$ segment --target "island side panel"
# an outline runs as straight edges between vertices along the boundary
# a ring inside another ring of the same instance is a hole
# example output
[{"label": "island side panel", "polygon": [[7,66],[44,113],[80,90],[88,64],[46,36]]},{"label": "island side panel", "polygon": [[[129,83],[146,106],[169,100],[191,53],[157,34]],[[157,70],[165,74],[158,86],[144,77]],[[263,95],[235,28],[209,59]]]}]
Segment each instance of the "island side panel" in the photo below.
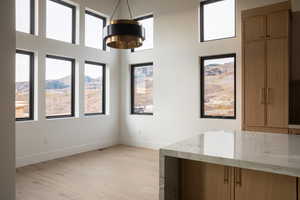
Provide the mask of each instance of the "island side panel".
[{"label": "island side panel", "polygon": [[160,187],[159,200],[180,200],[180,159],[172,157],[168,157],[163,155],[160,155]]}]

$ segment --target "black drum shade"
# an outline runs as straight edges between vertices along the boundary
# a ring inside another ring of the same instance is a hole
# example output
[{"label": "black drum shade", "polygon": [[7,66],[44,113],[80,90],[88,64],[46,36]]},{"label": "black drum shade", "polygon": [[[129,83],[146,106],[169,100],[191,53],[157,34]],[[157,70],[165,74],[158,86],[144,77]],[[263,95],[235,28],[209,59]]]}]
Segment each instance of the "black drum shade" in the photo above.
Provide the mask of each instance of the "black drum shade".
[{"label": "black drum shade", "polygon": [[112,20],[109,25],[104,28],[103,38],[106,45],[112,48],[121,49],[129,49],[136,48],[142,46],[143,42],[145,39],[145,30],[137,21],[133,20],[123,19],[119,19],[121,20]]}]

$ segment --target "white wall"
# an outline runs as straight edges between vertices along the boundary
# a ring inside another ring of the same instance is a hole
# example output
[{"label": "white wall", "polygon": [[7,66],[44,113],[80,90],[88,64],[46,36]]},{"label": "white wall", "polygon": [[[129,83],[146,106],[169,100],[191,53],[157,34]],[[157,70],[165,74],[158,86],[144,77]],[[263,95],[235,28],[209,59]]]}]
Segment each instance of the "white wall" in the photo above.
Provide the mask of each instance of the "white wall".
[{"label": "white wall", "polygon": [[[36,89],[36,103],[36,121],[20,122],[16,122],[16,152],[17,166],[21,166],[69,155],[85,151],[97,149],[110,146],[118,143],[119,133],[119,79],[119,53],[115,51],[105,52],[90,48],[84,47],[84,12],[86,7],[109,16],[111,13],[115,2],[108,0],[73,0],[72,2],[76,3],[80,12],[80,20],[79,25],[80,31],[80,38],[78,46],[44,38],[45,36],[45,18],[46,8],[45,0],[39,0],[38,11],[39,9],[38,36],[33,36],[17,32],[17,48],[36,52]],[[76,99],[77,101],[77,117],[68,119],[59,119],[49,120],[45,119],[45,104],[44,91],[45,69],[45,54],[51,54],[69,57],[76,58],[77,76],[77,84],[80,85],[80,92]],[[109,114],[104,116],[85,117],[84,114],[83,78],[85,60],[106,63],[109,70],[109,86],[108,91],[109,97]]]},{"label": "white wall", "polygon": [[[241,19],[241,10],[267,5],[273,3],[281,2],[283,0],[237,0],[237,37],[233,39],[229,39],[214,41],[203,43],[199,43],[199,23],[198,19],[199,11],[199,0],[130,0],[136,16],[152,13],[154,14],[154,49],[134,53],[122,52],[122,76],[121,87],[122,95],[121,107],[122,111],[121,124],[121,137],[124,144],[157,148],[198,133],[202,130],[215,129],[241,129]],[[226,53],[237,53],[237,120],[200,119],[200,77],[199,56],[223,54]],[[154,61],[154,116],[138,116],[130,115],[130,83],[129,64],[148,62]],[[124,16],[128,13],[124,8],[122,13]]]},{"label": "white wall", "polygon": [[0,102],[0,171],[0,200],[15,200],[15,167],[15,143],[14,120],[14,76],[15,54],[15,22],[14,1],[10,0],[2,0],[1,3],[0,10],[1,14],[0,23],[1,28],[0,35],[0,52],[1,50],[0,59],[1,60],[0,67],[0,89],[1,93]]}]

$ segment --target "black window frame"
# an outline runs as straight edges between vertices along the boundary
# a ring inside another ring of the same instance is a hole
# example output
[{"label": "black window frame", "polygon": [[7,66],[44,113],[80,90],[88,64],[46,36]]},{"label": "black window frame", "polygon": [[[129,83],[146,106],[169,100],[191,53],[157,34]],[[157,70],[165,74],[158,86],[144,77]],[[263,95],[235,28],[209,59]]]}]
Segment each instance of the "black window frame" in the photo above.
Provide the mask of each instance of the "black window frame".
[{"label": "black window frame", "polygon": [[[100,15],[88,10],[85,10],[85,14],[87,15],[91,15],[92,16],[100,19],[103,20],[103,30],[107,24],[107,18],[103,16]],[[106,51],[107,49],[106,43],[103,41],[103,45],[101,50]]]},{"label": "black window frame", "polygon": [[[154,18],[154,14],[150,14],[148,15],[143,16],[133,19],[138,22],[139,22],[139,21],[151,18]],[[132,53],[137,52],[134,47],[132,50],[131,48],[131,51]]]},{"label": "black window frame", "polygon": [[30,80],[29,87],[29,117],[25,118],[16,118],[16,115],[15,117],[15,121],[29,121],[34,120],[34,96],[35,98],[34,89],[34,56],[35,56],[34,52],[23,50],[17,49],[16,52],[16,54],[21,54],[30,56],[30,75],[29,82]]},{"label": "black window frame", "polygon": [[[72,4],[66,2],[62,0],[48,0],[46,1],[51,1],[62,5],[72,9],[72,26],[71,24],[72,28],[72,40],[71,44],[76,44],[76,6]],[[46,35],[47,33],[47,27],[46,29]],[[55,40],[58,40],[56,39],[54,37],[54,41]],[[53,39],[53,38],[47,38],[49,39]],[[46,13],[46,18],[47,18],[47,14]],[[48,11],[45,12],[47,13]],[[60,41],[59,39],[58,41]]]},{"label": "black window frame", "polygon": [[154,63],[152,62],[148,62],[146,63],[132,64],[130,67],[130,74],[131,92],[131,97],[130,95],[131,100],[130,113],[132,115],[150,115],[150,116],[154,115],[153,111],[152,113],[146,112],[142,113],[138,113],[134,111],[135,101],[134,99],[135,95],[135,79],[134,77],[135,73],[134,73],[136,68],[140,67],[151,66],[154,68]]},{"label": "black window frame", "polygon": [[234,18],[235,27],[234,36],[227,37],[214,39],[206,40],[204,38],[204,7],[205,5],[220,2],[225,0],[205,0],[200,2],[200,42],[205,42],[221,40],[227,39],[236,38],[237,33],[237,29],[236,25],[237,25],[236,21],[237,17],[236,4],[236,0],[234,0],[235,2],[234,11],[235,11],[234,15],[235,19]]},{"label": "black window frame", "polygon": [[[75,103],[76,83],[75,85],[76,77],[76,67],[75,69],[76,64],[76,60],[73,58],[64,57],[60,56],[52,55],[47,54],[46,57],[47,58],[53,59],[66,61],[70,61],[71,63],[71,100],[71,114],[69,115],[59,115],[47,116],[46,114],[46,119],[53,119],[66,118],[70,118],[75,117]],[[45,102],[46,100],[46,94],[45,96]],[[45,90],[45,95],[46,93],[46,88]],[[45,81],[46,83],[46,78]]]},{"label": "black window frame", "polygon": [[[231,119],[235,120],[236,118],[236,110],[237,104],[236,100],[237,94],[236,88],[237,90],[236,84],[237,80],[236,82],[236,53],[232,53],[230,54],[223,54],[219,55],[207,56],[200,57],[200,91],[201,89],[200,96],[200,118],[213,119]],[[204,87],[205,89],[204,69],[205,65],[204,67],[205,60],[219,59],[223,59],[224,58],[234,58],[234,116],[211,116],[205,115],[204,103],[205,91]]]},{"label": "black window frame", "polygon": [[[102,112],[98,113],[97,112],[93,113],[86,113],[84,109],[84,115],[87,116],[105,115],[106,115],[106,64],[97,62],[89,61],[85,61],[85,64],[88,64],[97,66],[101,66],[102,68],[102,74],[103,72],[102,77],[103,77],[102,80]],[[85,88],[84,90],[84,97],[85,95]]]},{"label": "black window frame", "polygon": [[[29,34],[35,35],[35,0],[30,0],[30,27]],[[21,32],[23,31],[19,31],[17,32]]]}]

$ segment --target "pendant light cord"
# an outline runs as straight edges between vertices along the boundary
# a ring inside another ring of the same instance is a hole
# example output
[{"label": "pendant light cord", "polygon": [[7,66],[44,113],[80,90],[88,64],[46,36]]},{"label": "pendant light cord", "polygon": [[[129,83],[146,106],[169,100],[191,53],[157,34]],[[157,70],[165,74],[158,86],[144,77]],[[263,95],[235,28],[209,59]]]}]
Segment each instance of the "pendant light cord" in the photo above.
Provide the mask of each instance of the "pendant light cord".
[{"label": "pendant light cord", "polygon": [[[121,1],[122,0],[118,0],[118,1],[115,7],[111,16],[110,20],[113,20],[114,15],[115,17],[116,12],[118,9],[120,5]],[[133,17],[129,2],[129,0],[125,0],[127,1],[127,6],[129,11],[130,17],[130,19],[133,19]]]},{"label": "pendant light cord", "polygon": [[133,19],[133,17],[132,12],[130,7],[129,0],[127,0],[127,4],[130,16],[131,19]]}]

